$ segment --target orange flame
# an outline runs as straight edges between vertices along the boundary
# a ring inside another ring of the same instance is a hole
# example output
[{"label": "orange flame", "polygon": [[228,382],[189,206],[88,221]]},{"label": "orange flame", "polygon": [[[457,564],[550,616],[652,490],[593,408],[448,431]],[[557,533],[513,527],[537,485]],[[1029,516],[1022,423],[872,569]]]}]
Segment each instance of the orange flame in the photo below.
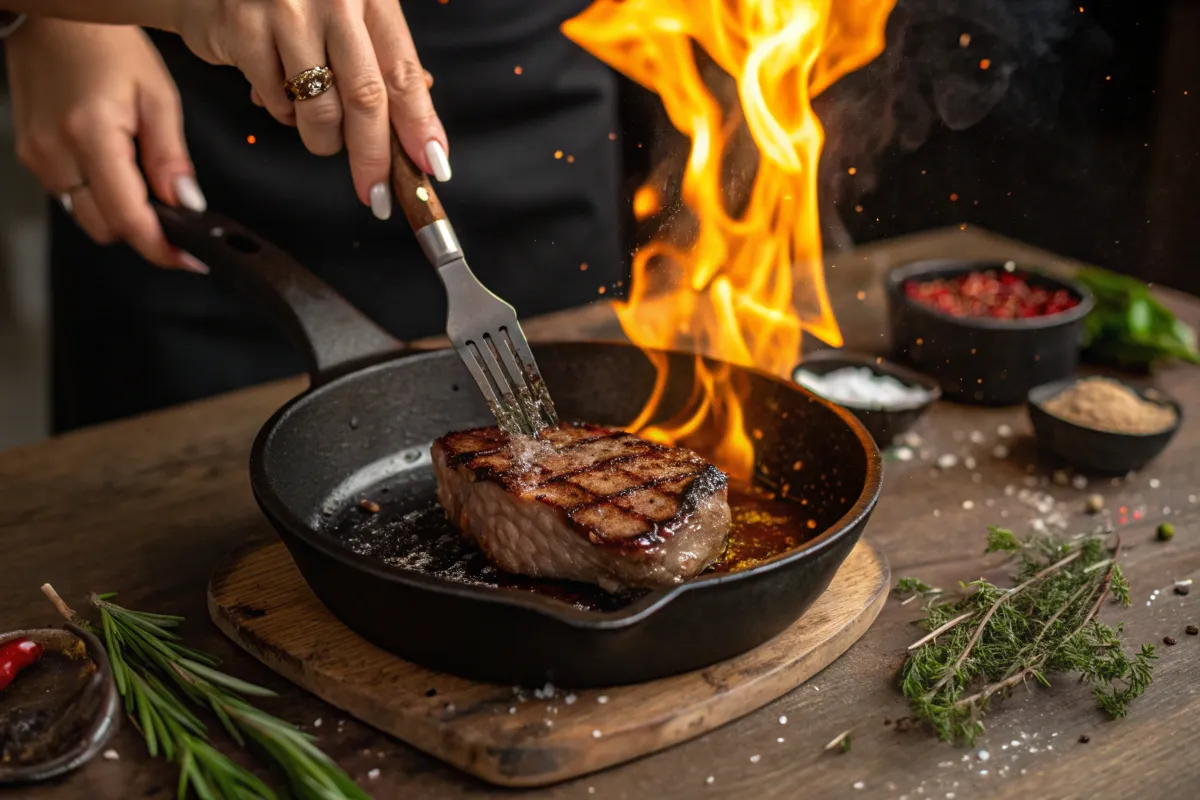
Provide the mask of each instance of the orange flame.
[{"label": "orange flame", "polygon": [[[670,122],[692,142],[678,193],[694,227],[685,245],[661,238],[639,249],[634,258],[631,290],[627,301],[613,303],[623,329],[632,342],[643,348],[686,350],[697,354],[691,404],[677,417],[654,424],[667,379],[666,359],[650,353],[659,371],[656,389],[631,429],[657,441],[674,442],[699,436],[710,445],[706,454],[735,478],[749,479],[754,463],[754,442],[744,429],[741,401],[726,369],[707,366],[701,355],[786,376],[799,358],[803,329],[835,347],[843,342],[825,288],[817,200],[817,169],[824,133],[810,99],[883,51],[885,22],[896,0],[598,0],[562,27],[566,36],[662,99]],[[731,198],[731,162],[743,122],[759,152],[753,181],[745,198]],[[736,83],[738,103],[721,104],[702,75],[697,46]],[[635,196],[635,216],[641,220],[660,211],[666,187],[647,183]]]}]

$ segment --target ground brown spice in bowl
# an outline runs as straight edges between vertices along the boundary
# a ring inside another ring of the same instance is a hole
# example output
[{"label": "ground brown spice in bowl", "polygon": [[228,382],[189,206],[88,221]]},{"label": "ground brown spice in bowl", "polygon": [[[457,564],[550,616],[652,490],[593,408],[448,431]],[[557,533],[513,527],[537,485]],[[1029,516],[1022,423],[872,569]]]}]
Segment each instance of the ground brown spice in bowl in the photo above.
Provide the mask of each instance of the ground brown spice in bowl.
[{"label": "ground brown spice in bowl", "polygon": [[1103,431],[1126,434],[1154,434],[1168,429],[1176,423],[1176,413],[1173,408],[1144,399],[1130,388],[1109,378],[1094,377],[1081,380],[1046,402],[1043,408],[1050,414],[1078,425]]}]

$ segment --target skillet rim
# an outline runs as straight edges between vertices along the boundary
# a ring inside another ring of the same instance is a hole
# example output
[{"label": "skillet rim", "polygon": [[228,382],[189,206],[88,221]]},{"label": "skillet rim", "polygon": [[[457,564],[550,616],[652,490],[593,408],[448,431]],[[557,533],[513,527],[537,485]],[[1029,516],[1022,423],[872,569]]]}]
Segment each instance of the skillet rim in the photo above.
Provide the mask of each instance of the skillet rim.
[{"label": "skillet rim", "polygon": [[[836,522],[802,545],[745,570],[698,577],[674,586],[656,589],[619,610],[603,612],[581,610],[555,599],[528,592],[463,584],[385,564],[374,558],[354,552],[306,523],[273,492],[263,461],[268,441],[295,411],[344,383],[395,367],[398,363],[437,358],[456,357],[452,347],[401,352],[309,388],[287,401],[266,420],[254,438],[249,461],[249,475],[253,496],[268,518],[326,557],[334,559],[347,568],[369,573],[372,577],[411,588],[466,600],[512,607],[541,615],[574,628],[593,630],[617,630],[633,626],[690,592],[745,581],[813,558],[859,528],[873,511],[882,490],[883,460],[877,444],[854,414],[793,382],[752,367],[731,364],[727,365],[782,385],[831,410],[856,436],[867,460],[864,486],[855,502]],[[648,350],[627,342],[596,340],[557,340],[531,343],[533,350],[558,346],[598,346]],[[663,354],[694,358],[696,354],[678,350],[649,348]],[[705,357],[714,364],[728,363]]]}]

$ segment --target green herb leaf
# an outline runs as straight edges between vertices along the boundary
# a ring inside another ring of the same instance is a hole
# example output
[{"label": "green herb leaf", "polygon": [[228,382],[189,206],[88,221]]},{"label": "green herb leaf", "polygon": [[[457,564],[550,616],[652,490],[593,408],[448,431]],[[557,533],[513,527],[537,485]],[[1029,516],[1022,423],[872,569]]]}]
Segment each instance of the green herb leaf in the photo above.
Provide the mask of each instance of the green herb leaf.
[{"label": "green herb leaf", "polygon": [[899,676],[900,690],[909,699],[914,717],[925,721],[941,739],[971,743],[982,729],[982,720],[991,702],[1030,680],[1049,686],[1052,675],[1077,672],[1082,681],[1092,686],[1097,703],[1114,719],[1127,713],[1129,703],[1142,694],[1152,679],[1153,645],[1143,645],[1140,652],[1130,657],[1122,648],[1121,627],[1109,627],[1094,618],[1106,597],[1127,605],[1130,587],[1116,560],[1119,547],[1107,549],[1105,530],[1065,541],[1050,537],[1019,539],[1008,529],[989,528],[986,552],[1006,552],[1016,563],[1012,589],[1003,589],[983,579],[968,583],[964,598],[931,603],[923,610],[925,627],[941,634],[911,649]]}]

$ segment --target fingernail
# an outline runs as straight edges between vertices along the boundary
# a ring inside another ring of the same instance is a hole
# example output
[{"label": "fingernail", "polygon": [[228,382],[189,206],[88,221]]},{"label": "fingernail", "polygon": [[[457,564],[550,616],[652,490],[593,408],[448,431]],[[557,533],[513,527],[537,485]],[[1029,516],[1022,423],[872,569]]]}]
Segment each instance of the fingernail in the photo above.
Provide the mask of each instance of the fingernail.
[{"label": "fingernail", "polygon": [[194,177],[190,175],[180,175],[175,179],[174,186],[179,203],[186,208],[198,212],[204,212],[207,207],[207,202]]},{"label": "fingernail", "polygon": [[447,155],[441,143],[436,140],[430,140],[425,147],[425,153],[433,172],[434,177],[440,182],[445,182],[451,179],[452,173]]},{"label": "fingernail", "polygon": [[179,256],[180,267],[185,270],[200,274],[209,274],[210,270],[208,266],[187,252],[180,251]]},{"label": "fingernail", "polygon": [[369,193],[370,207],[375,217],[381,220],[388,220],[392,212],[392,198],[388,187],[385,183],[381,182],[371,186]]}]

